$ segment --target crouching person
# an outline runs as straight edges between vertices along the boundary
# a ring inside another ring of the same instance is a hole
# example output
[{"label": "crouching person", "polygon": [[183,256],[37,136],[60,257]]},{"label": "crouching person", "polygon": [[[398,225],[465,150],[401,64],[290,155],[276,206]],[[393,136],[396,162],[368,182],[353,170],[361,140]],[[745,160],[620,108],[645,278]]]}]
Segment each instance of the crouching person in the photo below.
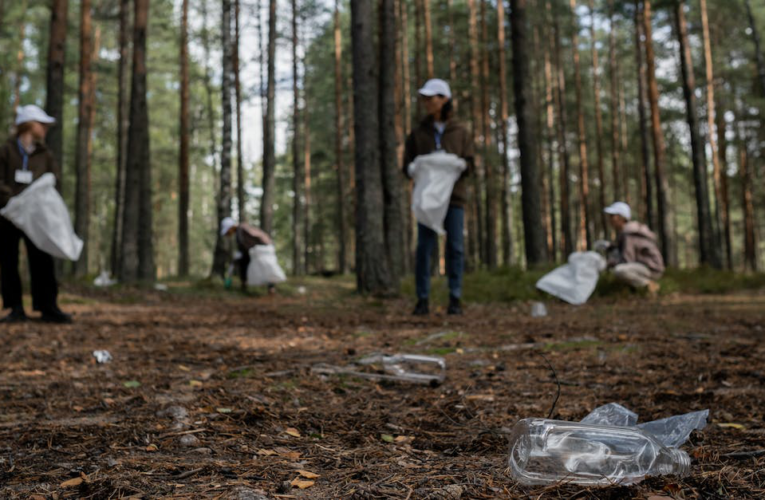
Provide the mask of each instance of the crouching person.
[{"label": "crouching person", "polygon": [[[242,292],[246,291],[248,284],[247,273],[250,262],[250,249],[258,245],[271,245],[272,241],[269,235],[261,229],[252,226],[246,223],[237,224],[231,217],[226,217],[221,222],[221,235],[228,237],[235,236],[237,251],[235,255],[234,263],[238,266]],[[269,283],[268,288],[270,294],[276,293],[275,286]]]},{"label": "crouching person", "polygon": [[605,213],[609,215],[611,226],[616,230],[618,235],[616,244],[610,247],[608,263],[617,279],[636,289],[647,288],[651,294],[657,293],[660,287],[657,281],[663,275],[665,268],[664,261],[656,241],[656,236],[647,226],[636,221],[631,221],[631,208],[625,202],[616,202],[605,209]]}]

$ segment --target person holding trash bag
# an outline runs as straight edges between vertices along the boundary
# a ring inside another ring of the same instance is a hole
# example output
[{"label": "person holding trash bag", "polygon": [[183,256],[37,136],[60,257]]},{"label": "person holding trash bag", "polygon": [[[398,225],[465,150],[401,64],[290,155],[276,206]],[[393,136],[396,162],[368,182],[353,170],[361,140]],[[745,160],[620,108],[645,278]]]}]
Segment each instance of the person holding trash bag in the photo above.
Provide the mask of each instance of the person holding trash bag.
[{"label": "person holding trash bag", "polygon": [[651,294],[656,294],[661,287],[657,281],[662,275],[665,269],[663,258],[656,241],[656,236],[647,226],[636,221],[631,221],[631,207],[626,203],[618,201],[608,207],[603,211],[610,216],[610,225],[616,230],[618,235],[616,244],[611,244],[607,251],[608,259],[608,266],[612,268],[616,278],[636,289],[647,288]]},{"label": "person holding trash bag", "polygon": [[[0,215],[0,268],[3,309],[11,309],[11,313],[0,321],[7,323],[21,322],[27,320],[22,301],[22,286],[19,274],[19,243],[23,238],[27,251],[30,271],[33,309],[42,312],[42,321],[54,323],[71,323],[71,316],[62,312],[57,305],[58,285],[56,280],[53,257],[36,247],[28,237],[8,220]],[[45,173],[53,173],[60,183],[60,169],[44,142],[48,128],[55,120],[34,104],[17,108],[16,132],[0,149],[0,208],[4,208],[11,198],[19,194]]]},{"label": "person holding trash bag", "polygon": [[[446,248],[446,264],[450,293],[448,314],[461,315],[462,280],[464,265],[464,209],[467,203],[467,184],[465,177],[471,170],[474,155],[472,137],[467,128],[453,118],[453,106],[451,90],[448,83],[439,79],[430,79],[418,92],[427,116],[411,133],[406,140],[403,167],[404,174],[410,178],[409,166],[419,155],[428,155],[435,152],[445,152],[465,160],[467,166],[453,186],[444,224],[444,228],[447,235]],[[430,257],[437,242],[438,234],[432,229],[418,222],[418,232],[415,269],[417,301],[414,311],[415,315],[429,315],[430,269]]]},{"label": "person holding trash bag", "polygon": [[[248,269],[251,261],[250,250],[254,247],[260,245],[272,245],[272,241],[269,235],[261,229],[252,226],[246,223],[237,224],[231,217],[227,217],[221,220],[221,235],[229,237],[235,236],[237,248],[232,266],[234,265],[238,266],[241,283],[241,290],[246,292],[248,284]],[[268,287],[269,294],[274,294],[276,291],[274,284],[269,284]]]}]

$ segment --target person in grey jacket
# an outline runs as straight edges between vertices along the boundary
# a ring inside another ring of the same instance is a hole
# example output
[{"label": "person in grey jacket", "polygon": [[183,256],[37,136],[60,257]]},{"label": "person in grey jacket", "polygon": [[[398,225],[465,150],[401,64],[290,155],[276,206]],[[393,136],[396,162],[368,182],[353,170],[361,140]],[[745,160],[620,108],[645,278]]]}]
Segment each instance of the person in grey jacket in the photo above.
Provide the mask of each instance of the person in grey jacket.
[{"label": "person in grey jacket", "polygon": [[621,202],[616,202],[605,209],[605,213],[609,214],[612,227],[617,231],[618,235],[616,244],[611,246],[608,253],[609,257],[608,264],[618,279],[637,289],[646,288],[654,295],[661,288],[657,281],[664,273],[665,267],[662,255],[658,247],[656,235],[644,224],[631,220],[631,210],[628,204]]}]

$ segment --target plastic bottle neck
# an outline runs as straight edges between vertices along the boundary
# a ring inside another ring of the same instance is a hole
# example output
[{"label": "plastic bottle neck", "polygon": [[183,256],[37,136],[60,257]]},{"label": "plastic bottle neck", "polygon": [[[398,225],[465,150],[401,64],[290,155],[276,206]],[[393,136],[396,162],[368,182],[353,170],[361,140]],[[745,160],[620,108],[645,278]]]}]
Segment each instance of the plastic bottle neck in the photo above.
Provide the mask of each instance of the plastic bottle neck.
[{"label": "plastic bottle neck", "polygon": [[673,448],[668,449],[671,453],[675,464],[673,473],[679,476],[685,476],[689,474],[691,465],[691,460],[689,456],[685,451],[679,449]]}]

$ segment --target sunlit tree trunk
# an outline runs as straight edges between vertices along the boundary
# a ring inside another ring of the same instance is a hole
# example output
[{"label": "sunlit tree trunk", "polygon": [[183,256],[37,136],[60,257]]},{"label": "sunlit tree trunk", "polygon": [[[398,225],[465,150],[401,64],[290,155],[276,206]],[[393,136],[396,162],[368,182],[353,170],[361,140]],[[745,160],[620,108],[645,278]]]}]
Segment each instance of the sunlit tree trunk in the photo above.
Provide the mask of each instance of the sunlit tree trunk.
[{"label": "sunlit tree trunk", "polygon": [[635,43],[638,91],[637,100],[639,129],[641,144],[641,188],[643,199],[643,220],[652,228],[656,228],[653,209],[653,184],[650,167],[650,157],[648,131],[646,123],[646,112],[645,108],[646,94],[646,71],[643,59],[643,30],[642,5],[641,0],[635,0]]},{"label": "sunlit tree trunk", "polygon": [[189,223],[188,219],[189,205],[189,137],[190,133],[189,110],[189,102],[190,98],[189,89],[188,21],[189,0],[183,0],[182,6],[180,52],[181,86],[180,101],[180,141],[179,164],[179,202],[178,249],[179,253],[178,270],[178,276],[187,276],[189,272]]}]

